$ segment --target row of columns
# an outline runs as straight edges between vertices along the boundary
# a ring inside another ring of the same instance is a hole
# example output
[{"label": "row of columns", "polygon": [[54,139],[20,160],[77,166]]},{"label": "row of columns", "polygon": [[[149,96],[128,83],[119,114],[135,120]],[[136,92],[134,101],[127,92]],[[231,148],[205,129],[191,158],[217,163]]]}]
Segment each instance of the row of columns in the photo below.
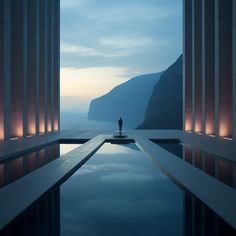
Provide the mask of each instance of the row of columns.
[{"label": "row of columns", "polygon": [[0,139],[8,140],[10,138],[41,134],[58,131],[59,127],[59,79],[60,35],[60,0],[0,0],[0,51],[4,53],[0,53]]},{"label": "row of columns", "polygon": [[201,133],[229,138],[235,138],[236,134],[236,67],[236,20],[236,1],[230,0],[185,0],[184,3],[184,96],[184,126],[186,131]]}]

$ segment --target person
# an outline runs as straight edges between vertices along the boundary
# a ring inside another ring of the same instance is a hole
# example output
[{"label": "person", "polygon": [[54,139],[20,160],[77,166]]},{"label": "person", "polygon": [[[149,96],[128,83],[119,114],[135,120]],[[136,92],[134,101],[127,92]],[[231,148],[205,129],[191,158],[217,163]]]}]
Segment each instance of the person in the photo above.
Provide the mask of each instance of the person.
[{"label": "person", "polygon": [[118,121],[119,129],[120,135],[122,131],[123,121],[121,117],[120,118]]}]

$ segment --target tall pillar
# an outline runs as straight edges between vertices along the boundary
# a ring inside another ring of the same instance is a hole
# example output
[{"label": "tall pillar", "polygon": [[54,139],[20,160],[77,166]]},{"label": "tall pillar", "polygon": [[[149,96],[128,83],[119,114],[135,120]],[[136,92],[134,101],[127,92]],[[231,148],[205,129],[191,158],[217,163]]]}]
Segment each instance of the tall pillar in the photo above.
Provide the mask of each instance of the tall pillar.
[{"label": "tall pillar", "polygon": [[47,14],[47,51],[47,80],[46,85],[47,83],[47,91],[46,89],[47,97],[47,132],[51,132],[52,130],[52,79],[53,81],[52,70],[53,62],[52,60],[53,56],[53,52],[52,47],[53,49],[53,43],[52,41],[53,37],[52,37],[54,32],[53,31],[52,23],[53,15],[53,5],[52,7],[53,0],[47,0],[47,9],[48,7]]},{"label": "tall pillar", "polygon": [[232,71],[233,65],[233,55],[232,50],[233,52],[232,44],[233,46],[232,39],[233,35],[232,34],[232,9],[233,5],[232,4],[232,0],[219,0],[219,9],[218,7],[219,15],[219,64],[216,66],[219,66],[219,115],[219,135],[222,137],[232,137],[233,108],[232,100],[233,98],[233,69]]},{"label": "tall pillar", "polygon": [[205,27],[204,32],[205,36],[204,57],[204,65],[205,63],[204,70],[205,78],[204,82],[205,86],[204,93],[205,93],[204,98],[205,128],[205,133],[209,135],[215,133],[214,116],[215,118],[215,60],[214,62],[215,54],[215,30],[214,26],[215,14],[215,0],[205,0],[205,21],[204,23]]},{"label": "tall pillar", "polygon": [[38,2],[37,0],[35,1],[29,1],[28,6],[28,71],[27,102],[27,134],[30,135],[35,135],[37,130],[37,107],[38,103],[37,100],[38,90],[37,92],[38,86]]},{"label": "tall pillar", "polygon": [[184,66],[183,72],[184,70],[184,84],[183,88],[184,92],[184,109],[183,109],[185,113],[184,119],[184,123],[185,131],[191,131],[192,129],[192,39],[193,35],[192,28],[192,1],[185,0],[184,3],[184,56],[183,58],[184,62],[183,64]]},{"label": "tall pillar", "polygon": [[54,23],[53,21],[54,29],[54,68],[53,66],[54,72],[54,83],[53,88],[54,86],[54,92],[53,109],[54,113],[53,120],[53,130],[55,131],[59,131],[59,126],[60,126],[59,122],[60,118],[59,114],[60,114],[60,66],[60,0],[54,0]]},{"label": "tall pillar", "polygon": [[195,66],[193,72],[194,70],[194,99],[195,119],[195,132],[202,132],[202,0],[195,0],[194,3],[194,55],[194,62]]},{"label": "tall pillar", "polygon": [[0,28],[0,52],[1,50],[0,57],[0,140],[5,139],[9,139],[10,137],[10,20],[11,16],[10,1],[6,0],[1,0],[0,3],[0,23],[1,21]]},{"label": "tall pillar", "polygon": [[195,132],[195,66],[196,68],[195,61],[195,26],[195,0],[192,0],[192,17],[191,21],[192,33],[192,55],[191,53],[192,69],[191,74],[192,80],[191,84],[192,88],[191,95],[191,103],[192,101],[191,108],[192,112],[191,110],[192,117],[191,115],[192,121],[192,131]]},{"label": "tall pillar", "polygon": [[45,133],[46,121],[46,79],[47,75],[46,70],[47,66],[47,59],[46,55],[47,51],[46,39],[47,35],[46,24],[46,0],[40,0],[39,3],[39,132],[41,133]]},{"label": "tall pillar", "polygon": [[[4,138],[4,86],[4,55],[6,54],[2,53],[0,55],[0,140],[3,140]],[[3,52],[4,52],[4,22],[5,21],[4,16],[4,9],[5,7],[4,0],[0,0],[0,22],[3,22],[1,25],[0,23],[0,51]]]},{"label": "tall pillar", "polygon": [[214,26],[215,34],[215,51],[214,49],[215,55],[215,92],[215,111],[214,124],[214,128],[215,132],[214,132],[216,136],[219,136],[219,1],[221,0],[215,0],[215,22]]},{"label": "tall pillar", "polygon": [[236,1],[233,1],[233,138],[236,139]]},{"label": "tall pillar", "polygon": [[25,94],[26,96],[25,90],[26,80],[27,70],[26,72],[27,67],[27,63],[26,59],[27,57],[26,52],[27,48],[25,47],[27,44],[26,40],[27,24],[26,26],[27,10],[26,12],[27,1],[25,0],[24,1],[12,0],[11,3],[11,49],[11,87],[10,91],[11,99],[11,137],[22,137],[24,134],[24,126],[25,122],[24,118],[25,110]]}]

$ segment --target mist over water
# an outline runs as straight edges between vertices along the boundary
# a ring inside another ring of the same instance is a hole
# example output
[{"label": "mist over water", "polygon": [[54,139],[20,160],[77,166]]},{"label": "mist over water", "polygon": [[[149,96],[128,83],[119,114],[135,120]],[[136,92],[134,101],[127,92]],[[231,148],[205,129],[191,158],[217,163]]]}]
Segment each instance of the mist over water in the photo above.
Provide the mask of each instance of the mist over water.
[{"label": "mist over water", "polygon": [[[87,117],[87,113],[79,112],[61,112],[61,130],[77,130],[96,131],[114,131],[118,129],[117,121],[119,117],[113,122],[104,121],[90,120]],[[128,127],[124,122],[124,129],[126,130],[131,128],[132,127]]]}]

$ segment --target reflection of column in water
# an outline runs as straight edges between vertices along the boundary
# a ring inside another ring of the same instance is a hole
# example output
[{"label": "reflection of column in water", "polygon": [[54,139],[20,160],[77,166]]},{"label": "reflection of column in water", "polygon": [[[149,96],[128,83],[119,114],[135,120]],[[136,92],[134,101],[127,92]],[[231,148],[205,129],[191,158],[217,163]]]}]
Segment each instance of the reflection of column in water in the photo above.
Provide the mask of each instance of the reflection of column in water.
[{"label": "reflection of column in water", "polygon": [[194,166],[202,170],[203,166],[203,160],[201,152],[196,150],[195,152],[194,150]]},{"label": "reflection of column in water", "polygon": [[206,236],[211,235],[226,236],[235,235],[235,231],[227,224],[221,219],[211,210],[199,200],[189,193],[185,192],[183,196],[184,202],[184,212],[185,210],[184,218],[185,222],[184,226],[184,235],[187,236]]},{"label": "reflection of column in water", "polygon": [[12,222],[4,229],[0,231],[0,235],[19,235],[19,231],[21,233],[20,235],[35,235],[41,235],[60,236],[60,191],[59,186],[41,197],[38,201],[21,214]]},{"label": "reflection of column in water", "polygon": [[31,153],[27,155],[27,167],[28,173],[31,172],[36,169],[36,153],[34,152],[35,153]]},{"label": "reflection of column in water", "polygon": [[230,186],[234,185],[233,184],[233,167],[228,163],[224,161],[220,160],[218,162],[219,178],[219,180]]},{"label": "reflection of column in water", "polygon": [[39,165],[40,167],[44,165],[45,161],[45,149],[41,149],[43,150],[39,150]]},{"label": "reflection of column in water", "polygon": [[205,160],[204,158],[205,166],[205,172],[210,175],[214,177],[215,177],[215,160],[212,156],[206,155],[205,156]]},{"label": "reflection of column in water", "polygon": [[60,155],[60,144],[55,144],[54,147],[54,159],[57,159]]},{"label": "reflection of column in water", "polygon": [[184,147],[184,157],[185,161],[186,161],[191,164],[192,164],[192,156],[193,152],[192,154],[192,149],[188,147]]},{"label": "reflection of column in water", "polygon": [[12,173],[12,180],[15,180],[21,177],[22,177],[23,173],[23,158],[21,157],[19,158],[18,158],[14,160],[11,161]]},{"label": "reflection of column in water", "polygon": [[4,168],[5,170],[4,164],[0,164],[0,186],[1,188],[4,184]]}]

